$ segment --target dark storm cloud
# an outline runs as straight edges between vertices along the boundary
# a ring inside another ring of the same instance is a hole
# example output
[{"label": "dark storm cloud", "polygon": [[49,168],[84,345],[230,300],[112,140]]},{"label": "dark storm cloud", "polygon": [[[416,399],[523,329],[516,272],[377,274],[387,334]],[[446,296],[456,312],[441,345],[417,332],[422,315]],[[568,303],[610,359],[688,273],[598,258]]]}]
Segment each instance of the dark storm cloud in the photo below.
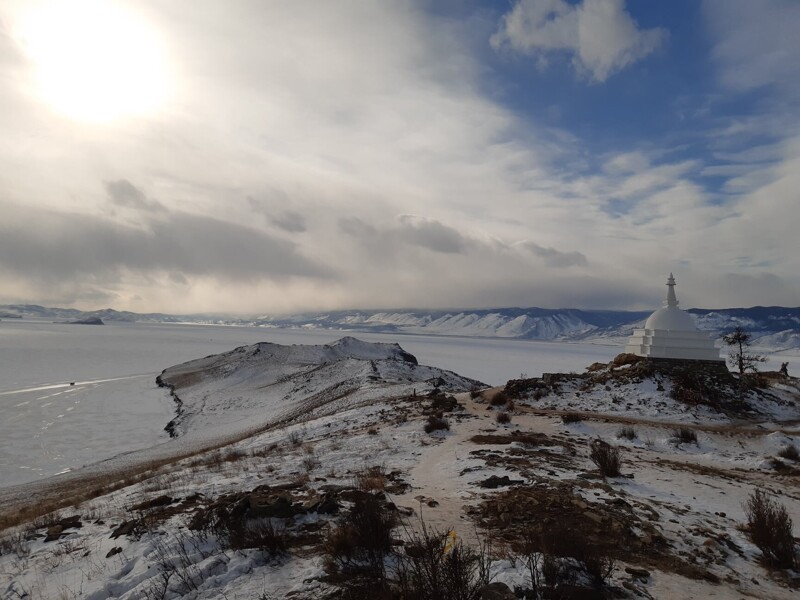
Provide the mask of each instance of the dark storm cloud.
[{"label": "dark storm cloud", "polygon": [[121,179],[116,181],[105,181],[104,186],[108,194],[110,200],[114,205],[125,207],[144,212],[165,212],[166,208],[158,201],[149,199],[142,191],[125,179]]},{"label": "dark storm cloud", "polygon": [[296,276],[315,278],[326,278],[329,273],[300,254],[293,244],[273,238],[255,229],[208,217],[173,211],[160,218],[149,219],[141,229],[93,216],[60,213],[24,214],[12,215],[0,225],[0,268],[31,279],[60,280],[73,277],[90,277],[94,279],[113,279],[121,268],[139,271],[170,271],[172,279],[188,275],[209,276],[231,281],[248,281]]},{"label": "dark storm cloud", "polygon": [[388,251],[402,244],[424,248],[438,253],[449,254],[464,254],[469,247],[475,245],[475,241],[463,235],[455,229],[435,220],[409,215],[401,215],[398,220],[400,224],[380,229],[356,217],[343,218],[339,220],[339,227],[341,231],[355,238],[361,243],[367,246],[378,244]]},{"label": "dark storm cloud", "polygon": [[396,231],[401,239],[407,243],[423,247],[436,252],[449,254],[464,253],[471,244],[470,240],[455,229],[436,220],[421,218],[409,215],[401,215],[400,224]]},{"label": "dark storm cloud", "polygon": [[522,246],[536,256],[544,260],[545,266],[559,268],[575,266],[587,266],[588,262],[585,255],[577,251],[569,252],[564,252],[548,247],[544,247],[529,241],[523,243]]}]

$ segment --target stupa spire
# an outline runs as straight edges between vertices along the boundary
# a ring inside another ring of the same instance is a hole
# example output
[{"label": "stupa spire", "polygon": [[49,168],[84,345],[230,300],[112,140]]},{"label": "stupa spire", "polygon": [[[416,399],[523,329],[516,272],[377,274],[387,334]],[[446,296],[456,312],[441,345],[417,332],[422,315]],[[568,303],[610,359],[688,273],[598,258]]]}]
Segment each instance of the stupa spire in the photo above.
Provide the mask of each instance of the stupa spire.
[{"label": "stupa spire", "polygon": [[672,273],[670,273],[667,283],[668,289],[667,298],[664,305],[668,307],[678,307],[679,303],[676,296],[675,289],[676,282]]}]

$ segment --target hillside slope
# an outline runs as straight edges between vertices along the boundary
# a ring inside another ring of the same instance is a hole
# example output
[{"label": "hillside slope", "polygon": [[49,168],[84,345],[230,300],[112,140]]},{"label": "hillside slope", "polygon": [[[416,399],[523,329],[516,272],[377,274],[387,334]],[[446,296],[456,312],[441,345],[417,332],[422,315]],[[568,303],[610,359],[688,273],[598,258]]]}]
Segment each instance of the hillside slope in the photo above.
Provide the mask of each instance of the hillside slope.
[{"label": "hillside slope", "polygon": [[[750,395],[734,415],[723,404],[682,404],[670,393],[679,381],[629,358],[591,366],[585,374],[563,374],[511,382],[505,387],[451,396],[434,387],[426,394],[393,395],[409,375],[424,373],[399,346],[366,344],[347,338],[329,346],[249,346],[168,369],[163,374],[187,399],[184,426],[193,432],[215,413],[204,404],[228,403],[229,409],[258,418],[259,386],[280,387],[284,376],[298,385],[282,397],[287,405],[299,406],[315,395],[300,390],[307,376],[315,393],[328,388],[323,380],[338,368],[350,376],[373,363],[385,386],[367,373],[363,391],[312,402],[290,422],[266,429],[224,448],[151,465],[149,470],[108,482],[107,490],[96,494],[76,479],[76,498],[63,498],[64,510],[0,533],[0,594],[10,598],[169,599],[257,598],[307,600],[373,598],[380,585],[397,585],[399,561],[411,562],[420,552],[417,534],[433,535],[433,559],[446,555],[442,539],[478,548],[478,537],[485,542],[486,575],[495,583],[481,598],[511,597],[513,587],[532,598],[530,564],[541,586],[539,598],[735,598],[794,599],[800,587],[798,571],[769,565],[747,533],[743,503],[756,490],[762,490],[800,521],[799,462],[786,450],[800,445],[800,379],[780,378]],[[390,542],[377,558],[387,568],[361,589],[364,559],[348,551],[374,538],[353,534],[375,523],[356,507],[368,505],[387,527]],[[621,473],[603,475],[591,457],[600,440],[621,452]],[[446,388],[470,382],[446,372],[437,383]],[[427,426],[443,412],[449,427],[433,431]],[[11,517],[6,506],[0,508],[0,522]]]},{"label": "hillside slope", "polygon": [[166,428],[175,437],[190,431],[194,434],[206,431],[218,433],[222,430],[257,428],[269,422],[277,422],[299,414],[318,416],[361,405],[379,397],[387,397],[426,392],[435,387],[452,392],[465,391],[482,384],[438,368],[419,365],[416,358],[402,349],[398,344],[367,343],[348,336],[328,345],[285,345],[262,343],[240,347],[228,352],[191,361],[164,370],[157,380],[158,384],[170,388],[178,404],[178,416]]}]

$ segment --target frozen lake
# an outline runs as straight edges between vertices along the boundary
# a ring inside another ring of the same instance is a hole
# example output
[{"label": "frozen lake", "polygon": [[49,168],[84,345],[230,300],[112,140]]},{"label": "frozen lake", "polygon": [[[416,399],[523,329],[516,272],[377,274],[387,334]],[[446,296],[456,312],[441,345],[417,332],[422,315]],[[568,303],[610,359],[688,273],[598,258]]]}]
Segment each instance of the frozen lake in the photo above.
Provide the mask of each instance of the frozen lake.
[{"label": "frozen lake", "polygon": [[515,340],[362,333],[353,334],[333,331],[268,329],[264,328],[134,323],[112,323],[102,326],[54,324],[49,322],[3,320],[0,329],[0,487],[23,483],[169,440],[163,428],[174,415],[174,405],[166,392],[155,385],[155,378],[165,367],[263,340],[283,344],[324,344],[350,334],[368,341],[398,342],[422,363],[446,369],[496,385],[521,375],[536,376],[544,372],[581,371],[592,362],[609,360],[620,352],[620,346]]}]

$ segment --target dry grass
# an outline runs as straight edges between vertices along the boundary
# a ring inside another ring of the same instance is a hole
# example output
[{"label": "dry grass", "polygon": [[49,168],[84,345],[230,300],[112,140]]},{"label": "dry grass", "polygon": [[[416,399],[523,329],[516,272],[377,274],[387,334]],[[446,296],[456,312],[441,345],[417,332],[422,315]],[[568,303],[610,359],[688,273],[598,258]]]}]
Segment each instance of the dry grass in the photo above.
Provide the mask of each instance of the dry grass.
[{"label": "dry grass", "polygon": [[698,441],[696,432],[692,429],[681,427],[672,431],[671,438],[673,442],[678,445],[685,443],[692,443],[697,444],[697,440]]},{"label": "dry grass", "polygon": [[800,454],[798,451],[797,447],[792,444],[790,444],[780,450],[778,454],[780,457],[797,462],[800,461]]},{"label": "dry grass", "polygon": [[590,457],[592,461],[598,468],[604,477],[618,477],[620,474],[620,469],[621,461],[619,448],[613,446],[602,440],[597,439],[591,442],[590,453]]},{"label": "dry grass", "polygon": [[386,487],[387,474],[384,465],[373,465],[365,468],[355,474],[355,485],[356,489],[367,492],[376,491],[383,491]]},{"label": "dry grass", "polygon": [[505,411],[497,412],[495,419],[498,424],[509,424],[511,421],[511,417],[509,413]]},{"label": "dry grass", "polygon": [[506,405],[509,400],[508,395],[503,391],[499,391],[493,395],[490,401],[490,406],[501,406]]},{"label": "dry grass", "polygon": [[797,556],[794,545],[793,530],[793,523],[785,507],[770,497],[762,489],[757,489],[743,505],[747,519],[747,527],[749,535],[754,544],[761,550],[765,559],[771,564],[779,568],[793,568],[797,563]]},{"label": "dry grass", "polygon": [[449,422],[445,417],[434,415],[429,416],[424,428],[425,433],[431,433],[437,430],[449,430],[450,428]]},{"label": "dry grass", "polygon": [[565,424],[571,424],[580,422],[584,419],[579,413],[569,412],[561,415],[562,422]]}]

